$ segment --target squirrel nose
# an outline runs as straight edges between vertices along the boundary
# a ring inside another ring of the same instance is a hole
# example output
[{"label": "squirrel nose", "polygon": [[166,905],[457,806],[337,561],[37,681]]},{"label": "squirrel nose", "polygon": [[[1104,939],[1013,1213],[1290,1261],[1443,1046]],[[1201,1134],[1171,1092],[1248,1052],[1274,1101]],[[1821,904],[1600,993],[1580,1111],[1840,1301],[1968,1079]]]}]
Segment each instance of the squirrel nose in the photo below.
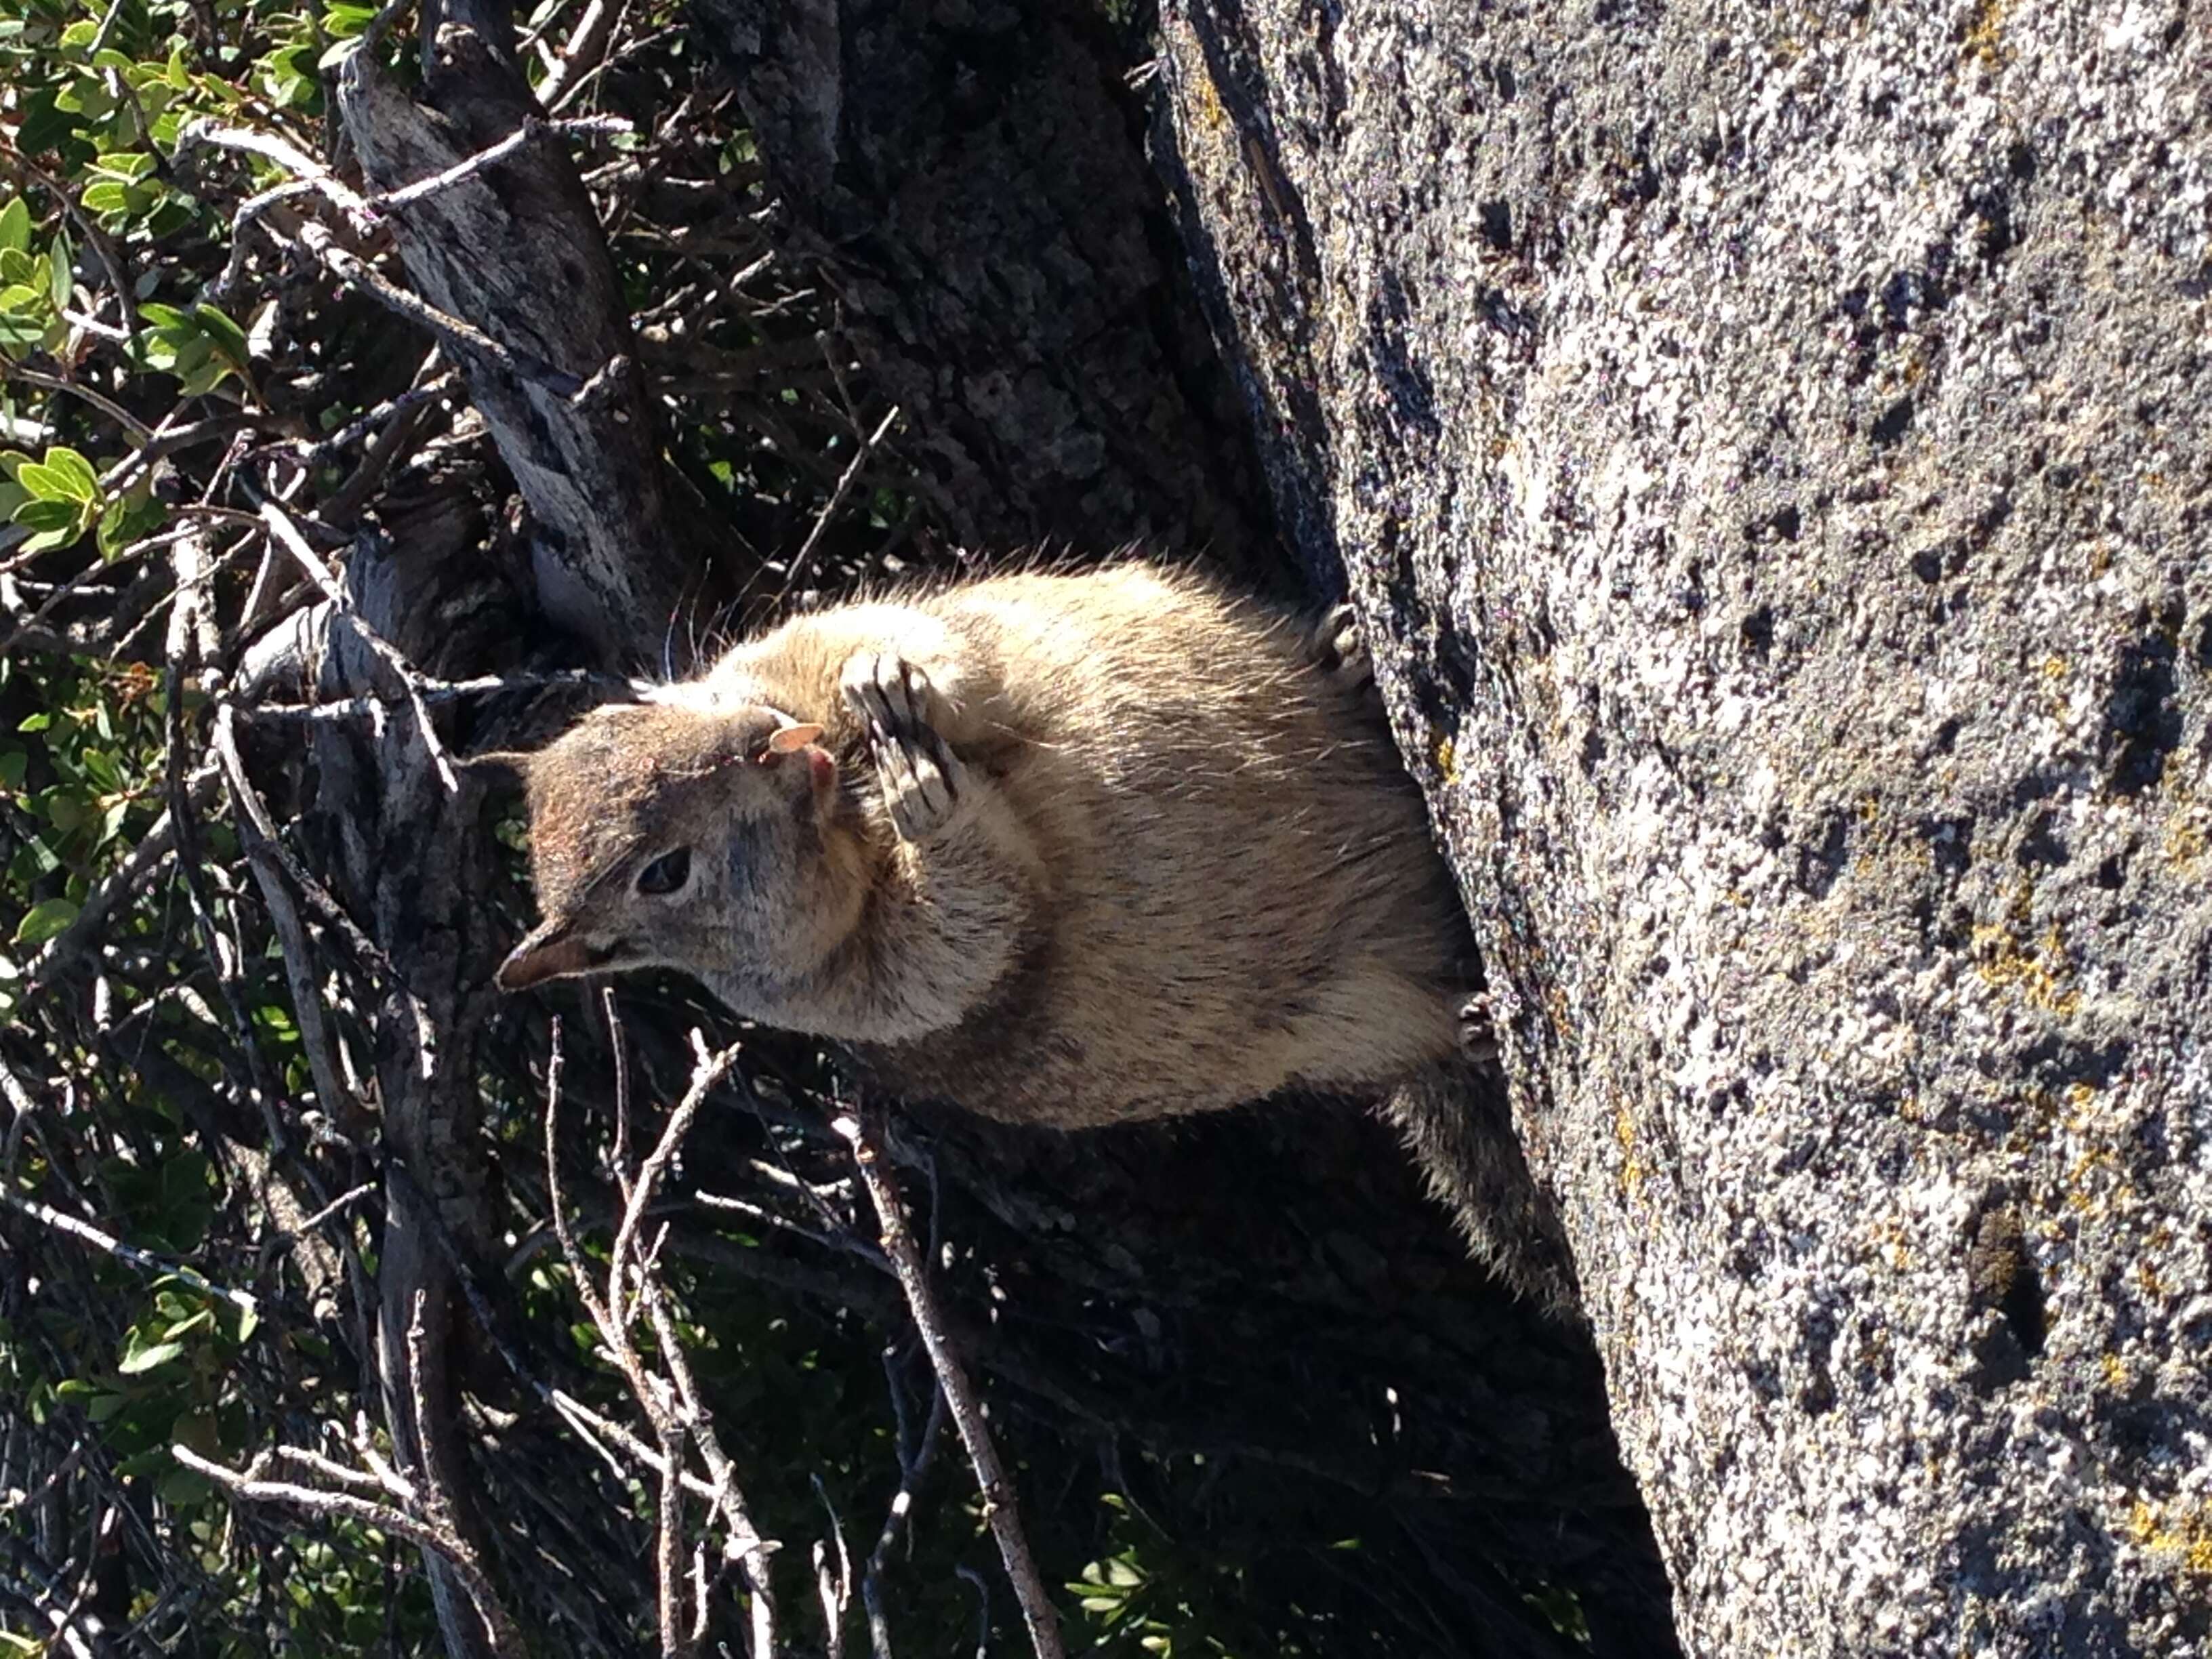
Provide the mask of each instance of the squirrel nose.
[{"label": "squirrel nose", "polygon": [[583,974],[594,966],[594,952],[568,921],[554,921],[541,924],[514,947],[495,973],[495,982],[501,990],[511,993],[525,989],[551,979]]}]

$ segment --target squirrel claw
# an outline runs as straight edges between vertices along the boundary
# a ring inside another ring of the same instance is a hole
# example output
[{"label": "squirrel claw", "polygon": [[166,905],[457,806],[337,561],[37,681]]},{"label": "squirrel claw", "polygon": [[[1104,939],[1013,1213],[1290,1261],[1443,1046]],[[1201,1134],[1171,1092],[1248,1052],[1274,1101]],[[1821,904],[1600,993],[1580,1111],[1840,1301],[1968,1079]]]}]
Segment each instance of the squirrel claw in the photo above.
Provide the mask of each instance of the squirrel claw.
[{"label": "squirrel claw", "polygon": [[847,664],[841,684],[845,699],[866,726],[873,761],[895,831],[903,842],[917,842],[942,832],[951,823],[960,803],[965,781],[965,766],[951,751],[933,723],[936,693],[926,672],[894,653],[861,653]]},{"label": "squirrel claw", "polygon": [[1460,1048],[1464,1059],[1480,1064],[1496,1064],[1501,1058],[1501,1048],[1496,1027],[1493,1004],[1488,992],[1473,994],[1458,1009]]},{"label": "squirrel claw", "polygon": [[1348,602],[1334,605],[1313,628],[1309,636],[1309,649],[1315,663],[1328,678],[1348,690],[1359,690],[1373,681],[1373,666],[1358,613]]}]

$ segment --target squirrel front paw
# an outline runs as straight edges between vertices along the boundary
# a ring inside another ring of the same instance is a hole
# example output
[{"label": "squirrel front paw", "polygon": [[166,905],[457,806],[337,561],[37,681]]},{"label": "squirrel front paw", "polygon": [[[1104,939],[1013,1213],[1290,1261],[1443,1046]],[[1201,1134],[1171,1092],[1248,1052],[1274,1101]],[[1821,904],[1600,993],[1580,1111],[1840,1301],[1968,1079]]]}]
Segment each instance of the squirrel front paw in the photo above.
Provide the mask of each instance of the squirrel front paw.
[{"label": "squirrel front paw", "polygon": [[1358,615],[1349,603],[1339,603],[1313,626],[1308,636],[1308,651],[1316,665],[1331,680],[1350,690],[1360,690],[1373,681],[1373,666]]},{"label": "squirrel front paw", "polygon": [[966,768],[945,741],[937,725],[938,695],[925,671],[893,652],[862,652],[848,661],[842,678],[842,694],[867,729],[872,761],[896,833],[911,844],[943,833],[957,817],[968,781]]},{"label": "squirrel front paw", "polygon": [[1496,1011],[1490,993],[1485,991],[1473,994],[1457,1008],[1460,1048],[1463,1058],[1478,1064],[1496,1065],[1501,1058],[1501,1047],[1497,1029]]}]

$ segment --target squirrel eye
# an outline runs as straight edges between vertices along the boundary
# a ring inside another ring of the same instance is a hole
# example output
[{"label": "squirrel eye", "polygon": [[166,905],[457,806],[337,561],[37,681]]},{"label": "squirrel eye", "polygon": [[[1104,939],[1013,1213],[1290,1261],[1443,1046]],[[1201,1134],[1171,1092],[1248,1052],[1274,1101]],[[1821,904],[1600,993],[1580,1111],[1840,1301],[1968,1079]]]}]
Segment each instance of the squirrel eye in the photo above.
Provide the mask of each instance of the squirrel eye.
[{"label": "squirrel eye", "polygon": [[639,872],[635,887],[640,894],[657,896],[672,894],[684,886],[690,872],[690,852],[688,848],[678,848],[659,857]]}]

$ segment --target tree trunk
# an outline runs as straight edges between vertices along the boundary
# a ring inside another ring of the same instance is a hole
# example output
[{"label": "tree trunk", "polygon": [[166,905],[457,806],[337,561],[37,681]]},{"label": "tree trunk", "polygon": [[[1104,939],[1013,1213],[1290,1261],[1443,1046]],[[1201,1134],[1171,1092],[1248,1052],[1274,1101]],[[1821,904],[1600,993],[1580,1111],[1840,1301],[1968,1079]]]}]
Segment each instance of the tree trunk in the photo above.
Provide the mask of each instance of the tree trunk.
[{"label": "tree trunk", "polygon": [[1139,60],[1103,18],[1079,8],[1007,6],[927,15],[890,0],[701,0],[713,41],[734,67],[741,102],[790,222],[793,241],[842,300],[850,331],[881,390],[906,410],[915,432],[906,456],[932,486],[945,519],[979,553],[1038,546],[1096,556],[1134,539],[1210,555],[1262,580],[1282,579],[1267,532],[1266,499],[1236,401],[1190,296],[1171,222],[1141,152],[1141,107],[1121,82]]},{"label": "tree trunk", "polygon": [[1164,155],[1218,325],[1240,359],[1284,521],[1351,565],[1405,747],[1429,789],[1486,949],[1523,1139],[1564,1202],[1621,1434],[1667,1553],[1685,1645],[1698,1654],[2184,1654],[2212,1636],[2205,1435],[2212,1404],[2212,915],[2206,683],[2212,668],[2207,240],[2212,149],[2202,6],[1843,9],[1538,5],[1510,11],[1186,0],[1164,24]]},{"label": "tree trunk", "polygon": [[[1565,1589],[1596,1653],[1644,1656],[1674,1651],[1670,1615],[1638,1497],[1617,1462],[1584,1336],[1543,1324],[1487,1289],[1417,1197],[1399,1151],[1377,1125],[1291,1115],[1070,1139],[953,1124],[964,1193],[980,1194],[1012,1256],[1118,1302],[1139,1325],[1166,1328],[1096,1394],[1068,1391],[1069,1352],[1039,1359],[1009,1339],[983,1356],[999,1382],[1086,1434],[1122,1434],[1164,1457],[1206,1447],[1304,1465],[1314,1500],[1359,1523],[1378,1600],[1399,1603],[1401,1652],[1497,1655],[1571,1651],[1531,1597]],[[1256,495],[1249,438],[1176,246],[1170,204],[1144,152],[1144,52],[1095,20],[1048,8],[1009,8],[949,21],[887,4],[708,0],[709,36],[732,63],[762,159],[805,247],[847,303],[846,324],[872,374],[906,409],[954,525],[1000,555],[1045,538],[1099,552],[1136,539],[1211,558],[1276,592],[1328,590],[1341,580],[1326,540],[1300,539],[1300,585]],[[1404,1376],[1434,1441],[1366,1463],[1362,1392]],[[1361,1288],[1306,1253],[1319,1237],[1363,1259],[1374,1276]],[[1139,1390],[1171,1378],[1177,1407],[1151,1410]],[[1069,1239],[1040,1215],[1080,1220]],[[1345,1176],[1381,1159],[1391,1177]]]},{"label": "tree trunk", "polygon": [[[543,127],[514,155],[389,210],[412,288],[435,307],[503,347],[504,362],[443,338],[441,349],[461,362],[471,397],[532,514],[530,546],[538,601],[550,618],[592,644],[606,665],[641,667],[659,661],[684,599],[728,587],[704,556],[713,544],[679,521],[661,459],[659,423],[635,356],[625,297],[590,200],[560,137]],[[383,75],[372,52],[353,53],[342,71],[339,105],[368,184],[386,194],[439,178],[542,119],[541,109],[512,58],[513,21],[505,0],[459,0],[424,8],[422,100]]]}]

